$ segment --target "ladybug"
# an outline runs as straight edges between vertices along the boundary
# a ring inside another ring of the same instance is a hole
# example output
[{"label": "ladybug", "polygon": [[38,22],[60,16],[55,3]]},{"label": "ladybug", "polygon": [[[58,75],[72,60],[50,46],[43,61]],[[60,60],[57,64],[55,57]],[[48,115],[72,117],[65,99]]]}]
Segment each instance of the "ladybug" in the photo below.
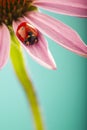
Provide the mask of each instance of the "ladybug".
[{"label": "ladybug", "polygon": [[36,28],[35,28],[30,24],[26,22],[24,22],[20,24],[17,29],[16,34],[19,39],[23,44],[27,46],[32,45],[38,42],[38,32]]}]

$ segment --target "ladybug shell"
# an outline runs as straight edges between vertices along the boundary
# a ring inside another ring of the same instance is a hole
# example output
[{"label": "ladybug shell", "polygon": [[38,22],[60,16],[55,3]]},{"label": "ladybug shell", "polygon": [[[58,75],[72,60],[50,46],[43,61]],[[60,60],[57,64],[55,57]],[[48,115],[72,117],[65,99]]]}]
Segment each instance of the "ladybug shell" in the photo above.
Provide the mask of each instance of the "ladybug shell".
[{"label": "ladybug shell", "polygon": [[[32,33],[35,37],[38,37],[38,31],[30,24],[26,22],[24,22],[20,24],[17,29],[16,34],[19,39],[22,43],[24,43],[28,37],[28,35],[31,31]],[[31,43],[30,42],[30,44],[31,44]],[[34,44],[34,43],[33,42],[33,44]]]}]

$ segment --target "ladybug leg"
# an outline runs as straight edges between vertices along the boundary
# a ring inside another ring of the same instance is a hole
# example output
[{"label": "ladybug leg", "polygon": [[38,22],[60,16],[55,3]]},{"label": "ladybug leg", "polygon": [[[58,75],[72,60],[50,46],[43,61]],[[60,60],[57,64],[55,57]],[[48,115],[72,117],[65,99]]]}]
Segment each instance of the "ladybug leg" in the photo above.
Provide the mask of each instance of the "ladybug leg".
[{"label": "ladybug leg", "polygon": [[36,44],[38,42],[38,38],[36,36],[35,41]]},{"label": "ladybug leg", "polygon": [[28,46],[30,44],[28,39],[27,38],[24,42],[25,45]]}]

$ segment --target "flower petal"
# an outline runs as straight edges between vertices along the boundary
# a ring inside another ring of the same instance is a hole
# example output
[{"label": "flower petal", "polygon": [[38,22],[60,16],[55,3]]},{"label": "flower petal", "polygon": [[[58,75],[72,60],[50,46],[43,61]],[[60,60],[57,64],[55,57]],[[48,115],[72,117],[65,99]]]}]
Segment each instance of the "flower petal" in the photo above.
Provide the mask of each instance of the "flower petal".
[{"label": "flower petal", "polygon": [[9,57],[10,47],[10,35],[8,29],[7,28],[4,24],[0,26],[0,69],[2,69],[7,62]]},{"label": "flower petal", "polygon": [[[52,56],[48,48],[47,43],[47,42],[44,38],[40,32],[39,31],[38,38],[38,43],[37,43],[33,45],[27,46],[20,42],[20,43],[26,50],[33,59],[37,61],[37,62],[45,67],[49,68],[50,69],[56,69],[56,65]],[[13,22],[13,26],[15,33],[17,29],[17,28],[20,23],[19,21],[18,23],[16,22],[17,23]],[[22,20],[23,22],[25,21],[23,20]]]},{"label": "flower petal", "polygon": [[83,17],[87,17],[87,1],[85,0],[34,0],[33,4],[38,7],[40,7],[47,10],[54,12],[68,15],[75,16]]},{"label": "flower petal", "polygon": [[83,44],[85,43],[83,42],[78,34],[68,26],[64,24],[58,20],[55,19],[51,17],[46,15],[39,12],[30,12],[32,13],[28,13],[26,17],[24,18],[33,25],[41,32],[45,34],[59,44],[68,49],[80,55],[87,57],[87,45]]}]

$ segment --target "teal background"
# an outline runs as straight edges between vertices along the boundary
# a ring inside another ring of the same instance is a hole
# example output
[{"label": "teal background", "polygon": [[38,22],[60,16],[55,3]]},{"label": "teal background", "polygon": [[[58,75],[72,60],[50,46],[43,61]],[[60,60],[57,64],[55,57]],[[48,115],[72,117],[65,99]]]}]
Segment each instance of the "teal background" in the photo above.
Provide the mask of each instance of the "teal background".
[{"label": "teal background", "polygon": [[[53,55],[55,60],[58,67],[57,71],[51,71],[44,68],[31,59],[25,51],[25,54],[27,65],[28,70],[35,85],[35,88],[40,105],[45,124],[47,130],[86,130],[87,128],[86,121],[87,123],[87,59],[79,56],[65,49],[58,45],[50,39],[48,37],[47,39],[49,43],[49,47]],[[29,104],[28,105],[27,99],[23,90],[14,73],[10,60],[9,61],[7,65],[6,65],[4,69],[0,71],[0,130],[33,130],[34,128],[33,124],[33,120]],[[84,41],[86,44],[87,42],[87,19],[84,19],[67,16],[51,13],[42,10],[43,12],[52,16],[58,19],[59,19],[76,30]]]}]

